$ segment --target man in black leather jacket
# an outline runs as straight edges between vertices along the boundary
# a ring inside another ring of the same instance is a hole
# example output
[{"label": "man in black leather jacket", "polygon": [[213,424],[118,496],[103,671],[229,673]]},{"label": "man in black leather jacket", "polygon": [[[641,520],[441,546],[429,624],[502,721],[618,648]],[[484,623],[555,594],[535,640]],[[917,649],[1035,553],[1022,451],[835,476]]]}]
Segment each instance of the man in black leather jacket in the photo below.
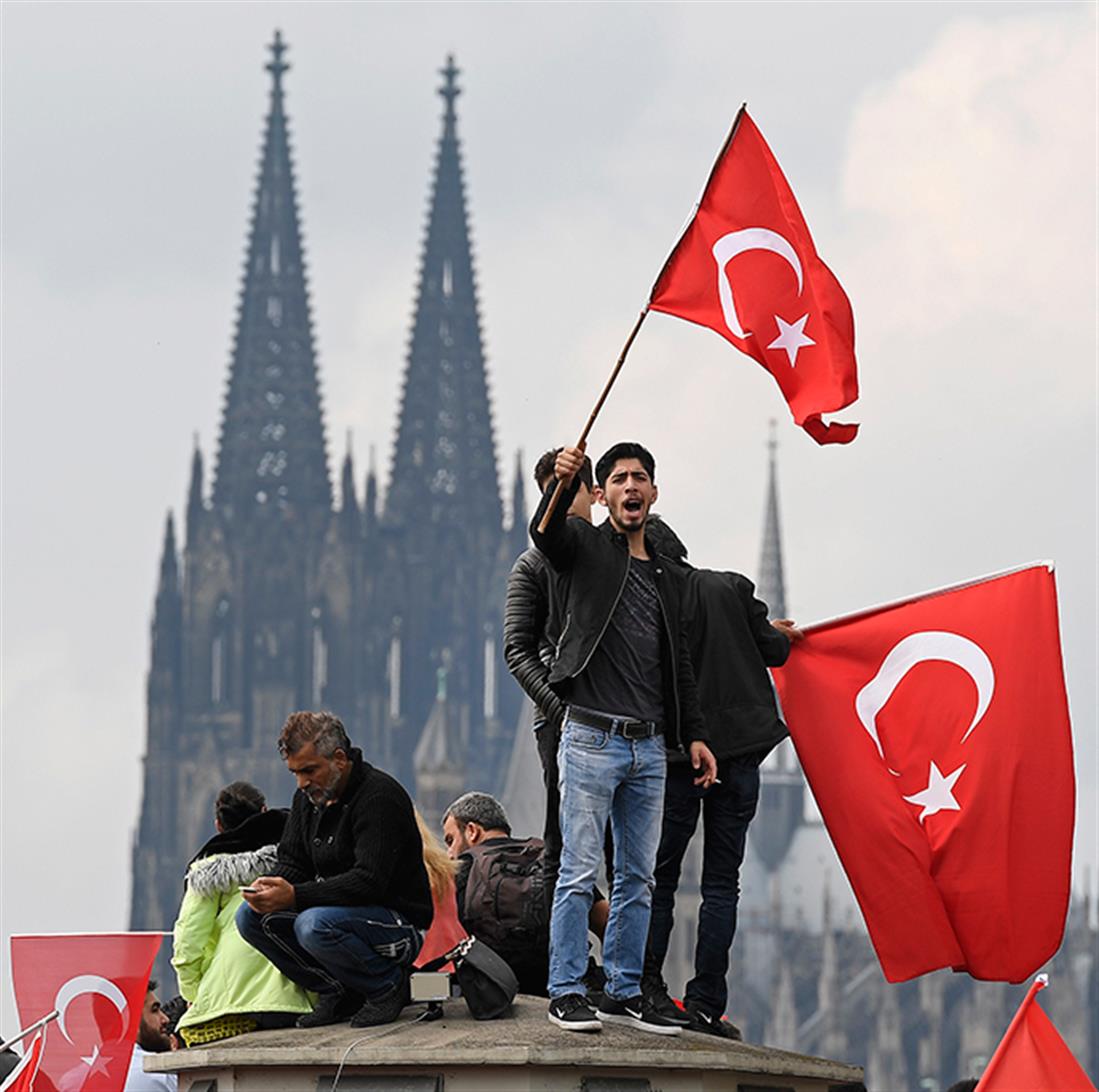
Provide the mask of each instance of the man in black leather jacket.
[{"label": "man in black leather jacket", "polygon": [[[596,500],[607,505],[611,517],[598,528],[566,518],[584,456],[578,448],[563,448],[556,458],[555,473],[565,494],[542,532],[538,528],[552,495],[548,488],[531,524],[534,541],[558,574],[568,577],[560,631],[548,680],[567,706],[559,750],[563,847],[551,921],[550,998],[549,1020],[565,1030],[598,1031],[602,1022],[622,1023],[655,1033],[676,1034],[684,1022],[648,1011],[641,994],[640,981],[663,806],[665,746],[689,756],[701,784],[709,786],[717,772],[699,711],[682,607],[684,576],[659,558],[644,534],[645,518],[657,495],[654,459],[640,444],[626,443],[613,446],[596,465]],[[588,910],[608,816],[611,820],[615,849],[614,882],[603,954],[608,985],[596,1013],[583,993]]]},{"label": "man in black leather jacket", "polygon": [[697,680],[700,704],[718,766],[718,781],[704,792],[694,785],[686,763],[670,754],[643,989],[655,1011],[676,1012],[661,975],[672,928],[675,897],[683,859],[696,830],[700,808],[704,827],[700,905],[693,975],[682,996],[694,1030],[739,1040],[739,1030],[722,1018],[727,1004],[726,972],[736,925],[740,867],[743,860],[748,827],[756,812],[760,785],[759,764],[768,752],[788,734],[777,707],[767,668],[782,666],[800,632],[790,620],[768,621],[768,607],[754,595],[754,584],[741,574],[693,568],[686,562],[687,550],[671,528],[657,516],[651,516],[646,530],[659,551],[686,574],[684,604],[689,618],[690,650]]}]

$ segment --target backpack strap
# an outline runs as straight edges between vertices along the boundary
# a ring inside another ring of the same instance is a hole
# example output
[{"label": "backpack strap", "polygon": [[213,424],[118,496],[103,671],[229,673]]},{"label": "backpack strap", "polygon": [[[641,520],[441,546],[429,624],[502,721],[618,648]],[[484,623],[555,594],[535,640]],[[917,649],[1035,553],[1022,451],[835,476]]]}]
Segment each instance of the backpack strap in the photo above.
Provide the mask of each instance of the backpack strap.
[{"label": "backpack strap", "polygon": [[416,970],[429,973],[437,971],[446,964],[453,962],[456,969],[468,953],[473,943],[473,937],[465,937],[456,946],[449,951],[418,968]]}]

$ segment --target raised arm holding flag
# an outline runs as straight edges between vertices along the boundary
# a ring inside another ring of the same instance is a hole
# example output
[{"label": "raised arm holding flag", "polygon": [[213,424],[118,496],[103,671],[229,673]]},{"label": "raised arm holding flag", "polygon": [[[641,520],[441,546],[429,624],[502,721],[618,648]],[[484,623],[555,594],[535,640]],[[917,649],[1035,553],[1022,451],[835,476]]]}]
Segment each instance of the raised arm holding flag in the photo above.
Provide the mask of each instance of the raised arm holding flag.
[{"label": "raised arm holding flag", "polygon": [[[821,415],[849,406],[858,396],[852,309],[841,285],[821,259],[787,180],[744,106],[740,109],[689,223],[663,267],[576,444],[581,451],[649,310],[664,312],[710,328],[757,361],[775,377],[796,421],[818,444],[851,442],[859,426],[824,422]],[[562,493],[559,485],[540,528],[543,533]]]}]

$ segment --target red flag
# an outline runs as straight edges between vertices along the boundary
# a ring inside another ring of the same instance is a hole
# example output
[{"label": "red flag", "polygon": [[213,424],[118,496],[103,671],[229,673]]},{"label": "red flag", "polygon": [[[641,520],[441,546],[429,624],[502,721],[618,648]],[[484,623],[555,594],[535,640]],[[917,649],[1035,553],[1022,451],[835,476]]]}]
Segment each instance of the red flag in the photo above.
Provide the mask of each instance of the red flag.
[{"label": "red flag", "polygon": [[33,1039],[29,1048],[12,1071],[8,1075],[0,1087],[0,1092],[34,1092],[36,1077],[40,1066],[46,1028],[42,1028]]},{"label": "red flag", "polygon": [[1023,981],[1056,952],[1062,938],[1069,897],[1075,790],[1070,727],[1063,676],[1054,579],[1049,566],[1038,565],[811,627],[776,677],[784,712],[804,770],[860,906],[885,976],[895,983],[946,966],[985,980]]},{"label": "red flag", "polygon": [[1012,1020],[976,1087],[976,1092],[1096,1092],[1095,1088],[1049,1018],[1037,1003],[1036,993],[1048,984],[1046,975],[1038,975]]},{"label": "red flag", "polygon": [[858,396],[852,309],[841,285],[818,255],[798,204],[775,158],[743,107],[712,171],[696,212],[658,277],[649,302],[650,309],[665,312],[712,329],[759,362],[776,379],[796,421],[819,443],[847,443],[856,436],[858,425],[824,424],[820,414],[848,407]]},{"label": "red flag", "polygon": [[142,1013],[151,969],[163,937],[158,933],[12,936],[12,979],[20,1019],[25,1026],[55,1008],[59,1015],[45,1046],[34,1092],[122,1092]]}]

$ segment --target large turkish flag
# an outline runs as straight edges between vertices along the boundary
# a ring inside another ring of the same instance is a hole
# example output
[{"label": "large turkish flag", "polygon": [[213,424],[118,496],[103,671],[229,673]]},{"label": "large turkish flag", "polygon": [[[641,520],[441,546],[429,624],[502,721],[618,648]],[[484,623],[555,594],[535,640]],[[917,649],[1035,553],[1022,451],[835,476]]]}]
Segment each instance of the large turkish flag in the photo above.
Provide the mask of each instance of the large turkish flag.
[{"label": "large turkish flag", "polygon": [[21,1024],[25,1027],[56,1009],[60,1016],[49,1026],[40,1067],[33,1086],[36,1092],[122,1092],[141,1019],[151,969],[163,938],[161,933],[129,933],[117,934],[14,935],[11,940],[12,981]]},{"label": "large turkish flag", "polygon": [[1062,937],[1069,896],[1075,792],[1070,724],[1062,668],[1054,578],[1049,566],[1036,566],[809,628],[776,677],[784,711],[806,776],[856,895],[886,978],[896,983],[945,966],[985,980],[1023,981],[1056,952]]},{"label": "large turkish flag", "polygon": [[853,318],[850,302],[836,278],[820,258],[796,200],[775,158],[746,110],[742,108],[712,171],[696,211],[654,285],[648,307],[707,326],[762,364],[776,379],[796,421],[819,443],[849,442],[856,434],[858,425],[824,424],[820,414],[845,408],[858,397]]}]

